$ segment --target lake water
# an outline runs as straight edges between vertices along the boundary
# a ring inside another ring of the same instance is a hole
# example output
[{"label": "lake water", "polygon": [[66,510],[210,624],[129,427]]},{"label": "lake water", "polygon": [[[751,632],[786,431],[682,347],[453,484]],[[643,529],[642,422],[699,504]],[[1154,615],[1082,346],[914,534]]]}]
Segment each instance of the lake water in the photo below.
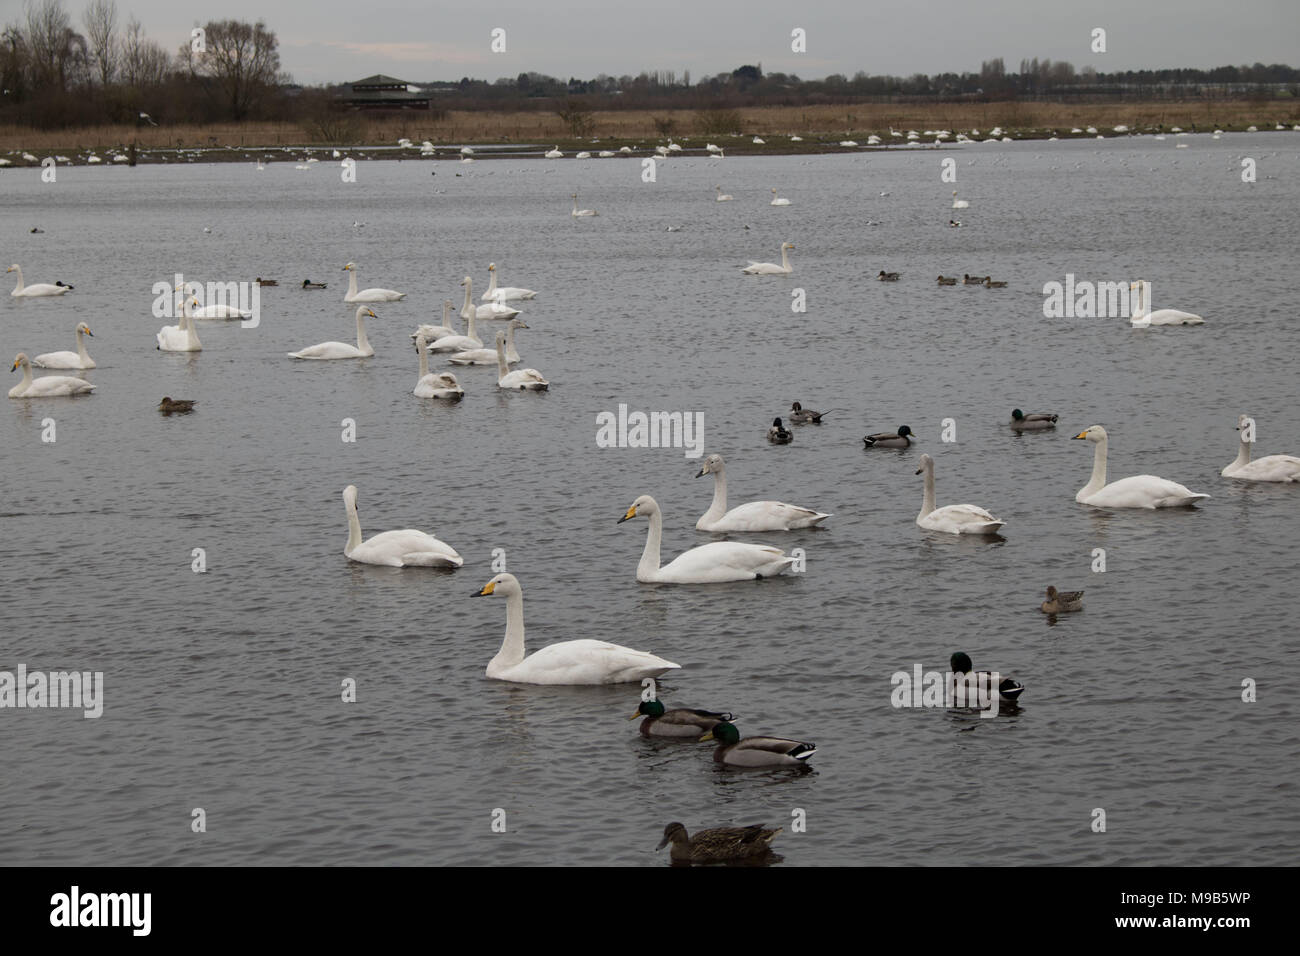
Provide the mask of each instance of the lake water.
[{"label": "lake water", "polygon": [[[1218,473],[1236,454],[1238,414],[1257,418],[1260,453],[1300,453],[1294,280],[1300,134],[1023,143],[821,157],[672,158],[643,184],[640,159],[361,163],[351,184],[334,163],[59,169],[52,185],[32,169],[0,173],[0,233],[30,283],[60,279],[77,287],[68,297],[0,303],[2,354],[72,349],[77,321],[91,325],[94,395],[78,400],[7,401],[2,411],[1,669],[103,671],[104,716],[55,709],[0,711],[0,738],[10,770],[0,780],[5,864],[665,864],[653,850],[665,825],[778,824],[784,864],[1294,864],[1300,847],[1300,709],[1292,695],[1300,488],[1229,482]],[[713,765],[710,745],[647,741],[635,732],[639,687],[534,687],[484,678],[504,631],[504,601],[469,599],[490,577],[496,548],[524,586],[529,650],[573,637],[615,640],[684,665],[659,691],[669,705],[733,710],[743,731],[816,741],[811,772],[737,772]],[[682,449],[597,448],[596,415],[628,408],[703,413],[705,450],[726,456],[732,505],[769,497],[834,513],[823,530],[735,537],[806,549],[807,572],[762,582],[686,587],[637,584],[645,521],[615,524],[638,494],[653,494],[665,512],[664,559],[715,537],[693,530],[712,490]],[[498,394],[493,368],[460,370],[467,397],[455,407],[415,399],[414,325],[437,320],[465,274],[483,291],[491,260],[505,284],[536,288],[518,350],[553,383],[548,394]],[[199,321],[202,353],[156,352],[152,285],[179,272],[198,282],[278,278],[262,292],[260,326]],[[1025,683],[1020,712],[996,717],[890,705],[894,671],[945,670],[953,650]],[[1131,330],[1127,318],[1045,319],[1043,285],[1070,275],[1093,281],[1150,279],[1156,304],[1204,314],[1204,327]],[[1154,472],[1214,496],[1192,512],[1104,512],[1074,503],[1092,468],[1092,446],[1067,439],[1095,422],[1110,431],[1110,477]],[[349,564],[341,490],[356,483],[365,534],[412,526],[437,534],[466,558],[455,573]],[[284,353],[354,333],[342,265],[356,261],[361,284],[408,291],[368,321],[373,359],[294,363]],[[976,502],[1006,521],[1003,540],[968,540],[918,529],[921,452],[935,456],[939,503]],[[793,400],[834,413],[779,448],[763,436]],[[1046,585],[1086,590],[1085,610],[1050,624],[1037,609]],[[922,438],[908,451],[864,451],[860,436],[906,424]],[[1060,414],[1055,432],[1017,436],[1006,425],[1013,407]],[[777,261],[784,240],[796,242],[793,276],[742,277],[746,260]],[[936,274],[1005,278],[1009,288],[937,287]],[[195,414],[165,418],[154,409],[163,395],[199,401]],[[1257,159],[1258,182],[1241,182],[1241,157]],[[572,191],[597,218],[569,217]],[[294,289],[305,277],[330,283],[323,293]],[[207,573],[191,571],[193,548],[205,549]],[[344,679],[356,679],[357,702],[340,701]],[[1241,701],[1244,680],[1258,682],[1258,702]],[[341,441],[343,419],[355,419],[357,441]],[[793,205],[769,206],[772,186]],[[958,182],[939,179],[951,156]]]}]

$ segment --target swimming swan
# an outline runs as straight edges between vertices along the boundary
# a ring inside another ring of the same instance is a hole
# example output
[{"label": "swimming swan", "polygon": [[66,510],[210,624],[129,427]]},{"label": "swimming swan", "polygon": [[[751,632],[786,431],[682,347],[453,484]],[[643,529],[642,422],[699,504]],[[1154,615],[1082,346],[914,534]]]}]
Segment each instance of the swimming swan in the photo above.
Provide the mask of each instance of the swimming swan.
[{"label": "swimming swan", "polygon": [[22,398],[72,396],[92,392],[96,386],[79,378],[68,376],[49,376],[33,379],[30,362],[26,353],[17,353],[10,371],[22,368],[22,382],[10,389],[8,394],[10,398]]},{"label": "swimming swan", "polygon": [[530,656],[525,656],[525,633],[521,585],[513,574],[501,573],[490,580],[474,597],[497,595],[506,597],[506,631],[500,650],[488,664],[485,673],[488,678],[520,683],[562,685],[597,685],[640,681],[645,678],[657,677],[681,666],[652,654],[599,640],[583,639],[560,642],[543,647]]},{"label": "swimming swan", "polygon": [[[193,308],[189,312],[191,318],[200,319],[247,319],[252,317],[252,312],[234,306],[223,304],[212,304]],[[184,300],[186,296],[194,296],[198,290],[201,294],[201,288],[197,283],[185,282],[175,286],[175,295],[178,302]],[[197,298],[194,303],[197,307]]]},{"label": "swimming swan", "polygon": [[88,355],[84,336],[94,336],[87,324],[83,322],[78,324],[76,329],[77,343],[77,351],[63,351],[41,354],[32,359],[32,363],[38,367],[60,369],[92,369],[97,367],[93,359]]},{"label": "swimming swan", "polygon": [[730,582],[775,576],[788,569],[796,560],[777,548],[736,542],[715,542],[689,549],[665,566],[660,567],[661,556],[662,518],[658,505],[652,497],[643,495],[637,498],[618,524],[644,514],[649,520],[649,531],[645,547],[636,572],[636,579],[643,583],[669,583],[678,584]]},{"label": "swimming swan", "polygon": [[502,302],[514,300],[534,299],[538,293],[535,291],[518,287],[499,287],[496,262],[489,265],[490,281],[487,291],[480,297],[483,302],[493,301]]},{"label": "swimming swan", "polygon": [[484,342],[478,337],[476,326],[477,310],[471,300],[470,281],[468,275],[461,283],[466,289],[465,299],[460,318],[466,323],[466,335],[453,334],[435,339],[428,347],[430,352],[459,351],[482,348]]},{"label": "swimming swan", "polygon": [[548,389],[549,383],[536,369],[528,368],[509,371],[505,353],[506,332],[498,332],[496,336],[496,351],[499,377],[498,384],[499,388],[509,390],[529,390],[540,391]]},{"label": "swimming swan", "polygon": [[1281,454],[1271,455],[1251,461],[1252,442],[1248,441],[1246,431],[1248,416],[1240,415],[1237,430],[1242,433],[1238,455],[1234,461],[1222,469],[1221,476],[1248,481],[1281,482],[1300,482],[1300,457]]},{"label": "swimming swan", "polygon": [[415,397],[459,401],[464,397],[464,392],[455,376],[451,372],[429,373],[427,354],[427,344],[423,335],[416,335],[415,347],[419,356],[419,371],[416,385],[412,392]]},{"label": "swimming swan", "polygon": [[157,349],[164,351],[201,351],[202,345],[198,338],[189,308],[198,304],[195,298],[186,298],[181,304],[181,315],[177,326],[164,326],[156,335]]},{"label": "swimming swan", "polygon": [[[449,361],[457,365],[489,365],[496,364],[497,358],[495,350],[483,348],[457,352],[450,356]],[[513,319],[506,329],[506,360],[509,365],[517,364],[521,361],[514,342],[514,334],[516,329],[526,329],[530,327],[520,319]]]},{"label": "swimming swan", "polygon": [[363,319],[364,316],[378,318],[374,311],[363,305],[356,310],[356,322],[357,342],[355,346],[343,342],[331,341],[311,346],[294,353],[288,353],[288,357],[300,359],[315,360],[352,359],[374,356],[374,350],[369,344]]},{"label": "swimming swan", "polygon": [[506,305],[501,301],[494,300],[475,307],[472,302],[472,277],[466,276],[461,283],[466,289],[466,303],[462,309],[462,316],[472,309],[478,319],[511,319],[519,315],[520,311]]},{"label": "swimming swan", "polygon": [[593,209],[579,209],[577,204],[578,194],[572,194],[573,206],[571,216],[575,218],[582,217],[590,217],[597,216],[598,212]]},{"label": "swimming swan", "polygon": [[5,271],[17,273],[17,282],[16,287],[11,293],[11,297],[43,297],[63,295],[72,290],[72,286],[61,284],[37,283],[29,286],[25,285],[21,269],[18,264],[13,264]]},{"label": "swimming swan", "polygon": [[357,486],[349,485],[342,492],[348,521],[349,533],[344,552],[347,559],[361,563],[397,567],[416,566],[461,568],[463,560],[454,549],[433,536],[414,529],[397,530],[380,533],[363,542],[361,529],[356,506]]},{"label": "swimming swan", "polygon": [[1200,500],[1210,498],[1208,494],[1194,493],[1181,484],[1152,475],[1141,475],[1129,477],[1106,484],[1108,439],[1107,433],[1102,426],[1094,425],[1072,438],[1089,441],[1095,445],[1094,464],[1091,479],[1076,495],[1076,501],[1098,507],[1150,509],[1193,506]]},{"label": "swimming swan", "polygon": [[451,309],[455,306],[451,300],[444,300],[443,309],[442,325],[421,324],[411,336],[413,340],[421,335],[430,343],[442,337],[459,334],[455,327],[450,324]]},{"label": "swimming swan", "polygon": [[341,271],[349,271],[349,287],[344,302],[376,302],[397,301],[405,298],[406,294],[382,288],[370,288],[359,292],[357,288],[357,268],[354,263],[348,262]]},{"label": "swimming swan", "polygon": [[714,497],[709,509],[696,522],[696,530],[715,532],[739,532],[786,531],[815,526],[832,515],[776,501],[755,501],[727,510],[727,490],[724,458],[719,454],[711,454],[706,458],[696,478],[712,473],[714,480]]},{"label": "swimming swan", "polygon": [[791,201],[786,198],[778,197],[776,188],[772,188],[771,191],[774,198],[769,204],[773,206],[786,206],[791,205]]},{"label": "swimming swan", "polygon": [[982,508],[969,504],[950,505],[937,509],[935,502],[934,463],[930,454],[922,454],[916,474],[924,474],[924,488],[923,505],[915,522],[922,528],[954,534],[989,535],[996,534],[1005,523]]},{"label": "swimming swan", "polygon": [[1184,325],[1203,325],[1205,320],[1199,315],[1172,309],[1162,309],[1147,313],[1151,305],[1147,300],[1150,290],[1150,284],[1141,280],[1131,283],[1130,289],[1136,293],[1132,297],[1132,307],[1131,326],[1135,328],[1145,328],[1151,326]]},{"label": "swimming swan", "polygon": [[788,258],[788,251],[795,248],[794,244],[786,242],[781,245],[782,262],[779,266],[773,263],[759,263],[751,260],[748,266],[742,269],[742,273],[748,275],[779,275],[792,274],[793,270]]}]

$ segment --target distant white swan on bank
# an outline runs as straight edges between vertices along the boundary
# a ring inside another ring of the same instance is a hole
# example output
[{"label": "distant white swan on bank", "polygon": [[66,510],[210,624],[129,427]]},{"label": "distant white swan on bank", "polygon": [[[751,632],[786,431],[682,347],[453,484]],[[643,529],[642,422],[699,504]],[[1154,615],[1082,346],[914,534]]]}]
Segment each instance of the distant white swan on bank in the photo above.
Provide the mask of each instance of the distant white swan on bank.
[{"label": "distant white swan on bank", "polygon": [[371,288],[360,291],[357,288],[357,268],[355,263],[348,262],[341,271],[349,271],[349,287],[344,302],[378,302],[397,301],[405,298],[406,294],[387,289],[377,288]]},{"label": "distant white swan on bank", "polygon": [[60,296],[72,290],[72,286],[61,284],[37,283],[30,285],[25,285],[21,267],[17,264],[13,264],[5,271],[16,273],[17,279],[15,288],[11,293],[11,297],[37,297]]},{"label": "distant white swan on bank", "polygon": [[505,635],[499,651],[487,666],[485,674],[488,678],[521,683],[556,685],[591,685],[634,682],[659,676],[681,666],[652,654],[599,640],[583,639],[553,643],[526,657],[522,590],[517,578],[507,572],[497,575],[472,596],[479,597],[497,595],[507,598]]},{"label": "distant white swan on bank", "polygon": [[411,566],[457,568],[463,566],[463,560],[455,550],[437,538],[422,531],[407,529],[383,532],[363,541],[356,504],[357,486],[349,485],[342,492],[348,524],[348,536],[344,552],[347,559],[361,563],[397,567]]},{"label": "distant white swan on bank", "polygon": [[1222,469],[1221,476],[1246,481],[1271,482],[1300,482],[1300,457],[1281,454],[1276,454],[1252,460],[1252,442],[1248,440],[1247,426],[1250,422],[1249,416],[1241,415],[1236,429],[1240,432],[1239,451],[1236,459]]},{"label": "distant white swan on bank", "polygon": [[715,532],[741,532],[786,531],[815,526],[832,515],[772,500],[750,502],[727,510],[727,487],[724,458],[719,454],[710,454],[695,477],[711,474],[714,480],[714,495],[710,507],[697,521],[696,530]]},{"label": "distant white swan on bank", "polygon": [[92,369],[96,367],[96,363],[88,354],[84,336],[94,336],[89,327],[85,322],[78,324],[76,328],[76,339],[77,347],[76,351],[60,351],[41,354],[32,359],[32,363],[38,367],[57,369]]},{"label": "distant white swan on bank", "polygon": [[1199,501],[1211,497],[1207,494],[1192,492],[1182,484],[1152,475],[1141,475],[1124,478],[1107,484],[1108,434],[1102,426],[1093,425],[1073,438],[1077,440],[1087,440],[1095,445],[1093,472],[1090,481],[1076,495],[1076,501],[1097,507],[1150,509],[1193,506]]},{"label": "distant white swan on bank", "polygon": [[743,274],[752,275],[773,275],[792,274],[793,270],[788,257],[788,251],[795,248],[794,244],[786,242],[781,245],[781,253],[782,261],[780,265],[772,263],[761,263],[750,261],[749,265],[742,269]]},{"label": "distant white swan on bank", "polygon": [[969,504],[950,505],[940,508],[936,506],[934,471],[934,462],[930,455],[922,454],[916,474],[924,474],[923,504],[916,520],[917,525],[925,529],[954,534],[983,535],[996,534],[1005,523],[983,508]]},{"label": "distant white swan on bank", "polygon": [[95,385],[77,377],[65,376],[45,376],[33,379],[29,357],[20,351],[15,357],[11,370],[22,369],[22,379],[19,384],[12,387],[8,393],[10,398],[59,397],[72,396],[88,393],[95,389]]},{"label": "distant white swan on bank", "polygon": [[356,311],[356,330],[357,338],[356,345],[335,341],[331,341],[314,345],[293,353],[288,353],[288,357],[309,360],[323,360],[354,359],[373,356],[375,354],[367,338],[363,317],[378,317],[369,307],[362,305]]}]

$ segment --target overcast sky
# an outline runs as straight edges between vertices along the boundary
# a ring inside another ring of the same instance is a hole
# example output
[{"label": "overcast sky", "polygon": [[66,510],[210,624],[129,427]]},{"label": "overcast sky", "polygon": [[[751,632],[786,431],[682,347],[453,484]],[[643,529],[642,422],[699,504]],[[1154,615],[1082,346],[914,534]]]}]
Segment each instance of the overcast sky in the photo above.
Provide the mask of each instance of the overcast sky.
[{"label": "overcast sky", "polygon": [[[151,37],[173,51],[195,25],[218,18],[262,19],[279,35],[282,67],[301,83],[343,82],[381,71],[413,81],[470,77],[492,79],[532,71],[559,77],[632,74],[655,69],[690,70],[693,80],[760,60],[764,68],[816,79],[831,73],[897,74],[977,71],[982,60],[1001,56],[1013,70],[1021,58],[1044,57],[1104,71],[1150,67],[1201,67],[1258,62],[1297,65],[1300,34],[1300,0],[805,0],[798,2],[766,0],[544,0],[434,2],[412,0],[117,0],[121,21],[134,13]],[[21,17],[22,0],[0,0],[0,23]],[[1107,30],[1107,53],[1091,52],[1091,32],[1096,26]],[[791,53],[791,30],[806,30],[807,53]],[[506,53],[490,52],[491,30],[506,30]],[[64,0],[78,22],[86,0]]]}]

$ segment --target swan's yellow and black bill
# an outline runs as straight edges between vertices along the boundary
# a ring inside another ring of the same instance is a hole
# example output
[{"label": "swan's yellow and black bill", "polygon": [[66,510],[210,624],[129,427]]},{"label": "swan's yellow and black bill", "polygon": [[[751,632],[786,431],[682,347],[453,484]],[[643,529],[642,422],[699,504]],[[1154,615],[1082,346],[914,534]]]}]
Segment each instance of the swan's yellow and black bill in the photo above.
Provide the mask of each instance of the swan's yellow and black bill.
[{"label": "swan's yellow and black bill", "polygon": [[1087,435],[1087,431],[1086,430],[1072,437],[1072,440],[1085,439]]},{"label": "swan's yellow and black bill", "polygon": [[621,523],[636,517],[637,513],[635,505],[633,505],[628,510],[623,517],[619,519],[617,523]]},{"label": "swan's yellow and black bill", "polygon": [[471,595],[475,597],[492,595],[494,593],[495,585],[495,581],[490,581],[479,591]]}]

